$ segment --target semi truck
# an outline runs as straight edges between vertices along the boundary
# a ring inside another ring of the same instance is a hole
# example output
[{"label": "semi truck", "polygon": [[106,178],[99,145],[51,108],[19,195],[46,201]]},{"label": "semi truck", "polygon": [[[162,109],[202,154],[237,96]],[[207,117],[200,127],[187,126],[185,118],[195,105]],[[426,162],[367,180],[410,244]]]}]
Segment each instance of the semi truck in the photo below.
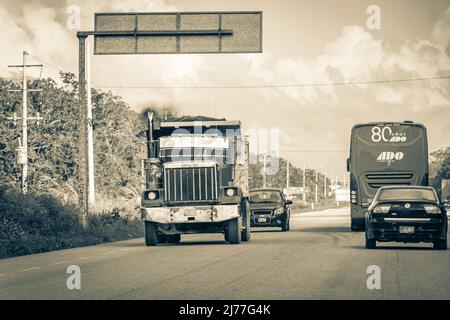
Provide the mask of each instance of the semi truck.
[{"label": "semi truck", "polygon": [[147,118],[146,160],[144,160],[145,180],[145,189],[142,194],[140,213],[144,223],[145,245],[154,247],[160,243],[180,243],[182,234],[211,233],[222,233],[226,242],[236,244],[250,240],[249,175],[249,145],[241,131],[241,122],[205,117],[183,117],[167,119],[158,119],[150,112]]}]

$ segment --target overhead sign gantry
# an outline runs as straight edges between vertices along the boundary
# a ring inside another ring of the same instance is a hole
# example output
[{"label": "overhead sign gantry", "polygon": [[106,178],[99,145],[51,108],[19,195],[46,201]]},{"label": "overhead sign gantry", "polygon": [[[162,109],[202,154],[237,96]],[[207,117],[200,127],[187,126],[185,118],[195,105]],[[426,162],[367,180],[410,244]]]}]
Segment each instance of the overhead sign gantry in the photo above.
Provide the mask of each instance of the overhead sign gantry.
[{"label": "overhead sign gantry", "polygon": [[79,157],[78,170],[80,190],[80,207],[82,208],[84,221],[93,204],[87,200],[94,198],[87,195],[94,192],[92,185],[88,183],[92,176],[92,155],[87,152],[93,149],[88,146],[88,141],[92,141],[92,119],[88,118],[89,113],[86,95],[86,40],[89,35],[94,36],[94,55],[142,54],[172,54],[219,53],[262,53],[262,11],[238,11],[234,12],[163,12],[141,13],[96,13],[94,31],[81,31],[76,33],[79,40],[79,91],[81,118]]}]

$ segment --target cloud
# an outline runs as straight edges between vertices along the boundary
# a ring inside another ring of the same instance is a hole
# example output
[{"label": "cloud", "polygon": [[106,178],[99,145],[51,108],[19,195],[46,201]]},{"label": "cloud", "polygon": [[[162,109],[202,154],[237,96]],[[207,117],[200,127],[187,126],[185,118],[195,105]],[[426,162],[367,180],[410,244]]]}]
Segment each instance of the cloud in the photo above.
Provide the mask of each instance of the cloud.
[{"label": "cloud", "polygon": [[[280,57],[277,53],[278,48],[266,46],[264,54],[210,55],[171,55],[93,56],[92,61],[92,75],[95,85],[124,86],[113,91],[126,99],[135,110],[140,111],[151,105],[169,105],[186,114],[200,114],[238,119],[248,128],[280,128],[282,155],[290,157],[297,165],[307,162],[318,166],[323,165],[329,171],[341,172],[345,170],[345,153],[304,153],[298,151],[319,150],[347,150],[351,126],[356,122],[409,119],[424,123],[429,128],[431,149],[447,144],[450,129],[445,119],[450,117],[450,88],[448,80],[411,82],[369,85],[327,86],[303,86],[291,88],[229,89],[134,89],[129,86],[223,86],[320,83],[368,81],[448,75],[450,71],[450,7],[436,20],[428,37],[379,38],[361,26],[353,25],[343,26],[336,38],[324,41],[321,52],[312,57],[296,54]],[[0,30],[9,30],[2,33],[2,57],[4,62],[0,69],[1,74],[6,75],[5,64],[20,62],[20,50],[27,49],[35,56],[61,69],[78,73],[78,45],[74,30],[68,30],[65,24],[67,2],[24,2],[12,20],[10,8],[0,3]],[[81,5],[82,29],[91,29],[93,25],[93,13],[103,11],[179,11],[177,6],[169,5],[164,1],[100,1],[90,2],[78,0],[69,3]],[[56,76],[58,70],[45,64],[44,76]],[[270,25],[273,21],[268,20],[264,22]]]}]

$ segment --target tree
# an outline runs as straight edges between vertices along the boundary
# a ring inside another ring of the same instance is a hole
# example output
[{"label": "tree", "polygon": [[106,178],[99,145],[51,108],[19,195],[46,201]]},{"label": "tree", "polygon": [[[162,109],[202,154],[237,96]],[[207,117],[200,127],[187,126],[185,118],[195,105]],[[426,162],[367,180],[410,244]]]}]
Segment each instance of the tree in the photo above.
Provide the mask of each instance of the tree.
[{"label": "tree", "polygon": [[430,177],[431,185],[436,189],[439,194],[441,194],[441,183],[442,179],[450,179],[450,147],[445,147],[447,148],[440,149],[431,153],[430,170]]}]

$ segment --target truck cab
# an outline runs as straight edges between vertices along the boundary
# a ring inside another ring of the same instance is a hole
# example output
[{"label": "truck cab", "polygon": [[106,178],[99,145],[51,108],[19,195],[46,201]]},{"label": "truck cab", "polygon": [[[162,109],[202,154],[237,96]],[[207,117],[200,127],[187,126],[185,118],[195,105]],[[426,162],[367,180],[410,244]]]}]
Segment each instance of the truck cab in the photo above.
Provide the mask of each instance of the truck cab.
[{"label": "truck cab", "polygon": [[234,244],[250,240],[250,226],[248,163],[248,143],[242,135],[239,121],[201,117],[186,117],[156,121],[151,113],[148,117],[147,144],[147,157],[144,162],[146,186],[141,199],[141,217],[144,222],[145,244],[152,247],[160,243],[179,243],[183,234],[206,233],[223,233],[226,241]]}]

